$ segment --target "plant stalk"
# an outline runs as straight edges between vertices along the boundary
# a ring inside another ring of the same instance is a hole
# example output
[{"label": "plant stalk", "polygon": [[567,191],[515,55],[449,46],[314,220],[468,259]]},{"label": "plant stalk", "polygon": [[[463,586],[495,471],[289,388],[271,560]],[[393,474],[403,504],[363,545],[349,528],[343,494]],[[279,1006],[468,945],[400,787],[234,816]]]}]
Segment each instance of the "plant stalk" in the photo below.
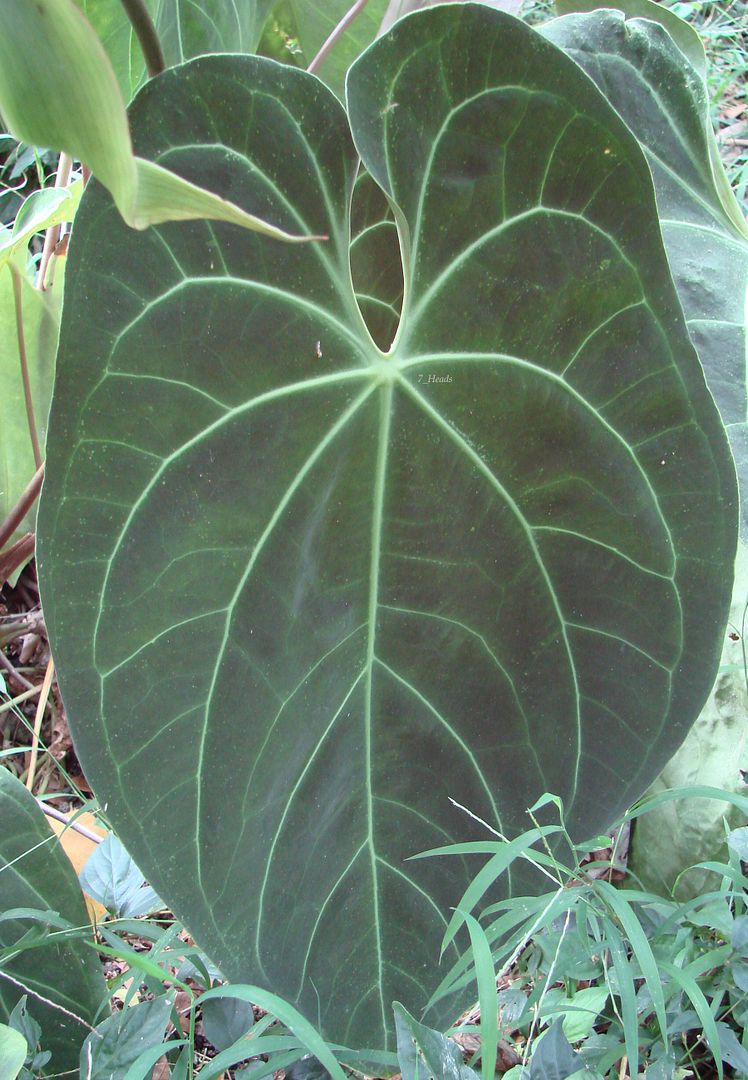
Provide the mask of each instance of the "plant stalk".
[{"label": "plant stalk", "polygon": [[40,693],[42,688],[41,685],[24,692],[23,693],[0,705],[0,714],[6,711],[10,710],[39,693]]},{"label": "plant stalk", "polygon": [[[35,548],[35,533],[27,532],[12,545],[0,553],[0,587],[4,584],[14,572],[33,556]],[[3,645],[8,643],[3,641]]]},{"label": "plant stalk", "polygon": [[45,673],[36,710],[33,729],[30,761],[26,781],[27,790],[32,791],[36,770],[42,721],[49,696],[54,670],[54,663],[52,657],[50,656]]},{"label": "plant stalk", "polygon": [[27,513],[34,503],[40,491],[44,475],[44,464],[40,465],[16,504],[5,519],[0,525],[0,551],[16,530]]},{"label": "plant stalk", "polygon": [[152,78],[165,70],[166,64],[162,48],[156,28],[146,7],[143,0],[121,0],[125,12],[137,36],[144,58],[148,75]]},{"label": "plant stalk", "polygon": [[[44,291],[46,287],[46,274],[52,256],[55,252],[59,240],[61,227],[59,223],[51,226],[46,230],[44,244],[38,272],[36,286],[40,291]],[[68,186],[72,165],[72,158],[64,152],[60,154],[54,187],[58,189]]]},{"label": "plant stalk", "polygon": [[13,283],[17,337],[23,384],[28,425],[36,467],[41,468],[43,459],[41,452],[33,405],[23,322],[23,301],[22,292],[23,282],[22,275],[13,263],[9,261],[8,265]]},{"label": "plant stalk", "polygon": [[326,58],[336,43],[350,25],[366,6],[369,0],[357,0],[336,26],[325,41],[318,52],[307,68],[308,73],[314,73]]}]

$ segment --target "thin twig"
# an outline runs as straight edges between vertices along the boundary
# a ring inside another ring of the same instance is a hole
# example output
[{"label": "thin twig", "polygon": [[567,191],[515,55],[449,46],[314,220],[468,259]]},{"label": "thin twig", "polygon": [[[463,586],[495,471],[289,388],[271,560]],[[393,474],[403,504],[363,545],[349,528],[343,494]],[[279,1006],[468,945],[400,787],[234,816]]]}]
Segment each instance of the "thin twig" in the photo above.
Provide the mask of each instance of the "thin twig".
[{"label": "thin twig", "polygon": [[41,800],[37,798],[37,803],[46,815],[62,823],[67,827],[75,831],[95,843],[100,844],[104,838],[98,835],[60,811]]},{"label": "thin twig", "polygon": [[137,36],[144,58],[149,77],[153,77],[164,71],[166,66],[165,59],[157,31],[143,0],[121,0],[125,12]]},{"label": "thin twig", "polygon": [[42,720],[49,696],[54,670],[54,662],[50,655],[42,684],[34,721],[32,737],[31,753],[26,781],[27,790],[32,790],[35,777]]},{"label": "thin twig", "polygon": [[23,280],[21,273],[11,261],[7,263],[12,278],[15,308],[16,329],[24,392],[26,411],[29,430],[35,462],[37,469],[41,467],[43,461],[40,446],[34,412],[23,323],[23,298],[22,294]]},{"label": "thin twig", "polygon": [[4,970],[0,970],[0,977],[6,980],[24,992],[41,1001],[52,1008],[65,1014],[79,1023],[91,1032],[94,1032],[99,1038],[103,1037],[86,1020],[55,1002],[43,996],[21,981],[10,975]]},{"label": "thin twig", "polygon": [[12,709],[21,703],[31,698],[41,692],[42,687],[39,685],[27,691],[0,705],[0,714],[4,712]]},{"label": "thin twig", "polygon": [[363,10],[369,0],[357,0],[336,26],[325,41],[307,69],[308,73],[314,73],[326,58],[336,43],[354,20]]},{"label": "thin twig", "polygon": [[[36,286],[40,291],[45,291],[45,286],[47,269],[51,258],[55,251],[59,240],[61,227],[59,223],[51,226],[46,230],[44,244],[37,277]],[[72,158],[64,152],[60,154],[54,187],[58,189],[68,186],[72,165]]]},{"label": "thin twig", "polygon": [[38,689],[22,675],[18,672],[6,655],[0,649],[0,665],[4,668],[11,678],[26,690]]},{"label": "thin twig", "polygon": [[0,551],[19,526],[35,501],[40,491],[44,475],[44,465],[41,464],[17,502],[0,526]]}]

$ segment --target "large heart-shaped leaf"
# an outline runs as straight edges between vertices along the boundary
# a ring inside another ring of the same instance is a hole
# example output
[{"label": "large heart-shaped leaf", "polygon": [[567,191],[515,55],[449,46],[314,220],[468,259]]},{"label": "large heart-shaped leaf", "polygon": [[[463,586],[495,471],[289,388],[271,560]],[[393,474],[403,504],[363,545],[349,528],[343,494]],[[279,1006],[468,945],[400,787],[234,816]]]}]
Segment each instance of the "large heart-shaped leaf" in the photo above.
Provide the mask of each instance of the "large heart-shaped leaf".
[{"label": "large heart-shaped leaf", "polygon": [[[206,57],[151,82],[132,108],[137,150],[290,229],[329,236],[329,242],[291,247],[219,224],[190,223],[128,233],[101,188],[87,192],[73,235],[40,526],[44,604],[76,743],[86,771],[138,865],[230,978],[273,987],[340,1042],[392,1046],[391,999],[419,1014],[438,980],[436,960],[449,909],[462,895],[474,868],[460,858],[405,861],[420,850],[485,834],[449,797],[509,833],[525,823],[524,810],[546,788],[564,796],[574,832],[596,834],[654,777],[686,732],[712,684],[729,597],[736,519],[734,472],[723,429],[687,333],[661,243],[650,175],[636,140],[574,62],[519,21],[481,5],[441,6],[403,20],[359,59],[347,79],[350,127],[366,168],[394,206],[403,250],[405,293],[396,339],[386,355],[373,344],[355,300],[349,262],[349,204],[357,160],[345,111],[320,82],[303,72],[254,58]],[[435,1027],[459,1006],[452,997],[427,1014]]]},{"label": "large heart-shaped leaf", "polygon": [[[41,1024],[44,1047],[53,1053],[43,1075],[77,1068],[80,1048],[106,994],[106,988],[96,953],[79,938],[60,935],[56,941],[21,951],[3,967],[8,977],[0,977],[0,1020],[7,1020],[20,998],[27,992],[29,1013]],[[82,893],[73,868],[32,795],[6,768],[0,769],[0,912],[28,909],[57,912],[71,927],[88,927],[88,918]],[[39,924],[19,917],[0,923],[0,946],[4,949],[14,945]]]},{"label": "large heart-shaped leaf", "polygon": [[[695,31],[666,9],[648,0],[616,0],[623,13],[608,10],[571,14],[547,24],[541,32],[568,52],[594,80],[643,145],[653,174],[666,248],[691,336],[705,369],[705,375],[727,427],[743,492],[748,492],[748,387],[746,380],[748,265],[748,229],[721,165],[711,124],[702,45]],[[559,0],[561,10],[595,8],[595,0]],[[741,528],[748,539],[748,498],[744,498]]]}]

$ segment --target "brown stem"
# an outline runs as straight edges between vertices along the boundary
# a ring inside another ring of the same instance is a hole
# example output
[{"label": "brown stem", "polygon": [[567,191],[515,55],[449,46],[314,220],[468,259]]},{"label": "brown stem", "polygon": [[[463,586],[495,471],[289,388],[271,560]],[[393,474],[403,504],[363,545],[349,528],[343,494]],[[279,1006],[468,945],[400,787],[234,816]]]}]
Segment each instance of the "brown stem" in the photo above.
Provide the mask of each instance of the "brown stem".
[{"label": "brown stem", "polygon": [[12,679],[25,690],[32,690],[37,689],[25,677],[18,672],[5,654],[0,649],[0,664]]},{"label": "brown stem", "polygon": [[[44,243],[37,279],[37,288],[44,292],[46,285],[46,274],[50,260],[56,249],[59,239],[61,226],[57,224],[49,227],[46,232]],[[68,185],[72,164],[72,158],[64,152],[60,154],[54,187],[58,189]]]},{"label": "brown stem", "polygon": [[50,656],[45,673],[36,710],[32,735],[31,751],[26,782],[27,790],[32,791],[36,772],[41,726],[51,687],[54,670],[54,663],[52,657]]},{"label": "brown stem", "polygon": [[18,568],[22,566],[33,556],[35,547],[35,537],[33,533],[26,533],[21,538],[0,554],[0,587],[4,584]]},{"label": "brown stem", "polygon": [[23,299],[22,295],[23,279],[21,273],[13,263],[9,261],[8,266],[11,273],[13,284],[17,337],[24,391],[25,403],[29,430],[35,462],[37,469],[42,465],[42,457],[35,419],[31,389],[23,324]]},{"label": "brown stem", "polygon": [[60,811],[41,800],[37,800],[39,806],[46,815],[56,820],[65,824],[65,826],[77,832],[98,845],[102,842],[103,838]]},{"label": "brown stem", "polygon": [[0,525],[0,550],[5,545],[16,530],[34,503],[40,491],[44,475],[44,464],[40,465],[16,504],[5,519]]},{"label": "brown stem", "polygon": [[309,65],[307,71],[312,74],[317,70],[328,55],[336,43],[349,26],[365,7],[369,0],[357,0],[335,27]]},{"label": "brown stem", "polygon": [[143,0],[121,0],[125,12],[137,36],[144,58],[149,77],[154,77],[165,70],[166,65],[160,41],[154,24]]}]

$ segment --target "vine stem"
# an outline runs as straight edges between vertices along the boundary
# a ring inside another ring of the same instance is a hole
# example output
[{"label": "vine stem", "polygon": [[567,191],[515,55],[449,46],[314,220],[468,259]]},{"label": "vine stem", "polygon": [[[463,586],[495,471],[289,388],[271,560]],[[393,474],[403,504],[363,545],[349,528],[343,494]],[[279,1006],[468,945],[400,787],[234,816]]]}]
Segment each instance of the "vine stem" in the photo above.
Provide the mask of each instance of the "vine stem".
[{"label": "vine stem", "polygon": [[153,77],[164,71],[166,66],[164,55],[157,31],[143,0],[121,0],[122,5],[138,39],[144,58],[149,77]]},{"label": "vine stem", "polygon": [[27,419],[34,457],[37,470],[42,466],[43,459],[41,452],[33,405],[23,322],[23,298],[22,294],[23,280],[21,273],[13,263],[9,262],[8,267],[11,274],[13,285],[17,337],[23,384]]},{"label": "vine stem", "polygon": [[[47,270],[52,256],[55,252],[60,236],[61,225],[57,224],[51,226],[46,230],[44,244],[37,277],[36,287],[41,291],[45,291]],[[72,165],[72,158],[62,151],[59,158],[54,188],[59,189],[68,186]]]},{"label": "vine stem", "polygon": [[315,73],[326,58],[336,43],[350,25],[366,6],[369,0],[357,0],[335,27],[323,44],[307,68],[308,73]]},{"label": "vine stem", "polygon": [[32,791],[36,771],[42,720],[46,707],[54,674],[54,663],[52,657],[50,656],[45,673],[36,710],[33,728],[32,738],[31,753],[26,781],[27,790]]},{"label": "vine stem", "polygon": [[5,519],[0,525],[0,551],[16,530],[36,499],[40,491],[44,475],[44,465],[40,464],[37,470],[16,504],[9,513]]}]

